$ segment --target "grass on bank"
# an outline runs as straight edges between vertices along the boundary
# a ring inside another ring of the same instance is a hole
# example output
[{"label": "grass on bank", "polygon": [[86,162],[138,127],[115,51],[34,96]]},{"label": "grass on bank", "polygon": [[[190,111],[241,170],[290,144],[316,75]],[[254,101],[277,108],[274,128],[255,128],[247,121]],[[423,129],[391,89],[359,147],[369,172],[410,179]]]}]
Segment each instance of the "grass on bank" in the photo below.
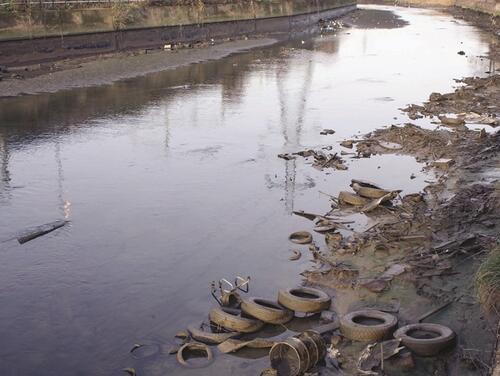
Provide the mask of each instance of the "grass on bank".
[{"label": "grass on bank", "polygon": [[500,247],[496,247],[489,255],[480,266],[476,274],[475,283],[478,294],[479,300],[487,312],[494,312],[500,315]]}]

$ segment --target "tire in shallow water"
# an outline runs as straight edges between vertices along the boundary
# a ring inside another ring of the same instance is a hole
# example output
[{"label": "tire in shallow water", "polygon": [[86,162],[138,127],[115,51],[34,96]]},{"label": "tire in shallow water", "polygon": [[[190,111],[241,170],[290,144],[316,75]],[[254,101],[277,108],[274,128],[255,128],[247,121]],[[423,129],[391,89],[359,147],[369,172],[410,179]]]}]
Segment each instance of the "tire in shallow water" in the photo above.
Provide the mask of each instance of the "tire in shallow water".
[{"label": "tire in shallow water", "polygon": [[[387,338],[392,334],[397,324],[397,318],[390,314],[375,310],[358,310],[344,315],[340,320],[340,328],[341,332],[346,338],[357,341],[376,341]],[[356,322],[360,319],[374,319],[382,323],[372,325]]]},{"label": "tire in shallow water", "polygon": [[[185,367],[190,368],[201,368],[207,366],[213,362],[213,355],[211,349],[206,345],[201,343],[193,342],[189,342],[180,347],[176,355],[177,361]],[[187,353],[188,351],[200,353],[204,353],[205,362],[198,364],[186,359]]]},{"label": "tire in shallow water", "polygon": [[240,310],[221,307],[217,307],[210,310],[209,315],[210,321],[219,326],[231,331],[239,332],[244,333],[252,333],[257,331],[261,329],[264,324],[263,322],[253,318],[242,317]]},{"label": "tire in shallow water", "polygon": [[331,298],[324,292],[318,289],[303,287],[298,287],[296,288],[283,289],[278,292],[278,303],[291,310],[306,313],[317,313],[329,308],[331,303]]},{"label": "tire in shallow water", "polygon": [[191,335],[192,338],[198,341],[209,345],[220,344],[228,339],[233,338],[241,334],[233,331],[229,332],[215,333],[207,330],[203,330],[202,325],[204,324],[193,324],[188,326],[187,330]]},{"label": "tire in shallow water", "polygon": [[261,298],[251,297],[253,298],[243,299],[241,306],[243,312],[264,322],[274,324],[283,324],[291,320],[294,316],[294,312],[273,301]]},{"label": "tire in shallow water", "polygon": [[312,239],[312,234],[306,231],[299,231],[291,234],[290,233],[289,240],[292,242],[296,244],[309,244],[312,242],[313,238]]},{"label": "tire in shallow water", "polygon": [[[456,336],[452,329],[442,325],[429,323],[418,323],[404,326],[400,328],[394,333],[394,338],[401,339],[401,343],[407,347],[411,351],[420,356],[433,356],[454,345]],[[416,338],[410,334],[415,331],[419,331],[436,334],[438,337],[428,338]]]}]

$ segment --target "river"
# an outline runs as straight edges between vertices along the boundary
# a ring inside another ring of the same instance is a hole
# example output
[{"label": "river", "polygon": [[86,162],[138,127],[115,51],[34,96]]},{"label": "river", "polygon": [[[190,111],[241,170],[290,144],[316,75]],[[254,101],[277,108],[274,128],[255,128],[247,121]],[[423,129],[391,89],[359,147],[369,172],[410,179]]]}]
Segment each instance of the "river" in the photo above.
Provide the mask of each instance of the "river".
[{"label": "river", "polygon": [[[173,335],[191,323],[203,320],[214,303],[209,290],[210,281],[251,275],[250,294],[273,298],[278,288],[300,284],[300,272],[309,266],[308,256],[294,262],[288,260],[292,246],[287,239],[290,232],[304,229],[305,219],[292,215],[292,209],[324,213],[330,205],[324,192],[334,195],[347,187],[351,178],[364,178],[407,193],[420,191],[429,177],[422,168],[412,157],[376,156],[364,159],[347,158],[347,171],[318,171],[302,159],[284,161],[277,154],[330,145],[340,153],[339,141],[380,128],[409,121],[397,108],[424,101],[432,91],[449,92],[456,84],[452,79],[482,74],[489,69],[487,37],[475,28],[436,11],[399,8],[377,8],[390,9],[410,24],[399,28],[344,28],[333,34],[315,34],[224,58],[102,86],[0,100],[0,229],[0,253],[0,367],[3,375],[120,375],[122,367],[135,367],[140,375],[254,375],[267,364],[267,358],[250,353],[237,356],[217,354],[214,364],[203,370],[186,370],[177,365],[174,357],[163,354],[173,342]],[[62,218],[71,220],[68,226],[22,245],[9,239],[25,228]],[[129,352],[135,343],[161,344],[161,352],[135,360]],[[335,129],[335,135],[319,135],[323,128]],[[464,49],[466,57],[456,53]]]}]

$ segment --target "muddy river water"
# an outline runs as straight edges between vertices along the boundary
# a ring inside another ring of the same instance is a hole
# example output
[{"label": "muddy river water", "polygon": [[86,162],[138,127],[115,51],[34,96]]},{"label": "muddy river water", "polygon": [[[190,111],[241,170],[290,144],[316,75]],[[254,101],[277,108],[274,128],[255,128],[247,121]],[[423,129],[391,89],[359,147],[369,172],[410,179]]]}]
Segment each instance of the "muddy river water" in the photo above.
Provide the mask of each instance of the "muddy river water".
[{"label": "muddy river water", "polygon": [[[410,24],[400,28],[345,28],[332,35],[313,35],[212,61],[105,86],[0,100],[0,357],[2,375],[119,375],[123,367],[135,367],[139,375],[255,375],[268,364],[262,354],[217,355],[214,363],[204,370],[186,370],[177,365],[174,357],[152,351],[134,359],[129,352],[134,343],[162,344],[168,348],[174,334],[193,322],[203,320],[214,301],[210,296],[209,283],[224,277],[251,276],[251,295],[274,297],[278,288],[300,284],[300,272],[311,264],[306,256],[295,262],[288,261],[292,247],[287,239],[289,232],[304,229],[305,219],[291,215],[292,209],[324,213],[329,207],[328,197],[319,191],[334,195],[347,187],[351,178],[364,178],[407,193],[420,191],[429,177],[412,157],[377,156],[366,159],[347,159],[348,171],[318,171],[302,159],[285,161],[276,154],[329,145],[339,152],[341,140],[385,126],[409,121],[397,108],[425,100],[431,91],[451,91],[455,78],[483,74],[489,70],[487,37],[475,28],[432,10],[390,8]],[[67,217],[70,225],[23,245],[9,239],[24,228]],[[323,127],[336,130],[335,135],[319,135]]]}]

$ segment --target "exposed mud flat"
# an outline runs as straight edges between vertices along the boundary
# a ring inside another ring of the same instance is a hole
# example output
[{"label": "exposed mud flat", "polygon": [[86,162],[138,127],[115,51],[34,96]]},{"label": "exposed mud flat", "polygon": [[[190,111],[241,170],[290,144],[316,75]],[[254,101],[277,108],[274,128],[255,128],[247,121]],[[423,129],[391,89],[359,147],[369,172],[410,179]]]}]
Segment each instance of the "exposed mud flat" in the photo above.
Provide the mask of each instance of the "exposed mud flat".
[{"label": "exposed mud flat", "polygon": [[372,9],[357,9],[357,10],[341,18],[342,23],[347,27],[368,28],[374,28],[389,29],[401,27],[408,25],[408,22],[403,19],[395,13],[382,10]]},{"label": "exposed mud flat", "polygon": [[[394,313],[398,316],[400,325],[416,322],[419,315],[433,307],[439,310],[428,317],[428,322],[441,323],[450,327],[457,333],[458,339],[454,349],[433,358],[416,358],[408,363],[408,354],[395,356],[385,364],[385,374],[446,375],[480,375],[492,372],[496,353],[498,317],[496,312],[485,314],[478,301],[474,283],[475,274],[482,260],[498,246],[500,219],[500,133],[500,78],[493,64],[486,77],[470,77],[456,80],[458,88],[452,93],[430,93],[428,101],[402,109],[411,120],[423,121],[425,126],[408,123],[379,129],[363,137],[342,141],[344,158],[335,154],[328,158],[323,151],[308,150],[290,154],[313,159],[313,166],[321,169],[335,167],[350,155],[360,158],[369,158],[374,155],[408,155],[425,164],[424,170],[436,176],[421,192],[395,197],[370,207],[370,199],[359,196],[359,183],[354,179],[351,185],[355,192],[340,194],[338,198],[332,197],[332,209],[316,215],[308,214],[307,218],[316,221],[315,229],[329,221],[335,229],[327,230],[325,237],[316,234],[309,250],[315,265],[301,273],[307,284],[321,286],[330,290],[335,297],[335,306],[339,315],[356,309],[373,308]],[[335,343],[336,364],[349,374],[365,371],[378,375],[381,369],[360,369],[358,358],[363,347],[346,339],[340,341]],[[366,226],[341,225],[343,220],[355,218],[355,213],[361,213],[369,218]],[[498,30],[482,16],[475,16],[474,22],[480,25],[484,22],[495,41]],[[493,41],[489,56],[494,61],[498,56],[497,42]],[[364,16],[353,13],[349,18],[362,21]],[[454,11],[454,13],[469,15],[474,12]],[[386,28],[398,20],[389,19]],[[327,361],[326,368],[331,368],[331,361]],[[376,21],[372,27],[384,24]],[[364,20],[355,27],[363,27]]]},{"label": "exposed mud flat", "polygon": [[[475,113],[471,120],[479,130],[470,129],[465,122],[453,126],[442,124],[435,129],[425,129],[411,123],[377,130],[360,140],[354,140],[355,150],[359,158],[368,158],[377,154],[411,155],[427,165],[425,169],[436,173],[436,180],[428,185],[423,192],[407,195],[365,213],[371,220],[371,225],[354,232],[338,229],[326,233],[324,246],[321,241],[310,248],[317,267],[305,271],[303,275],[309,284],[325,286],[335,292],[337,309],[340,314],[359,308],[378,308],[384,310],[396,301],[400,324],[415,322],[418,315],[424,313],[423,307],[438,307],[444,302],[451,303],[428,321],[446,324],[455,330],[458,336],[458,343],[454,350],[433,359],[417,359],[411,374],[479,375],[490,372],[495,349],[498,316],[484,314],[477,300],[473,284],[474,274],[482,260],[497,246],[500,222],[500,134],[495,130],[500,112],[500,75],[485,78],[467,78],[454,93],[444,94],[433,93],[423,106],[410,106],[405,110],[415,117],[415,109],[420,109],[422,116],[436,118],[444,113],[460,118],[462,113]],[[350,374],[355,373],[360,346],[345,340],[338,346],[340,363]],[[333,209],[324,215],[342,218],[364,209],[360,206],[347,205],[340,197],[332,202]],[[394,367],[389,362],[387,374],[399,374],[401,365]],[[352,186],[356,192],[359,188],[354,180]]]},{"label": "exposed mud flat", "polygon": [[244,39],[232,41],[228,41],[213,45],[206,43],[195,48],[187,48],[175,50],[155,51],[148,53],[125,53],[106,56],[70,60],[37,67],[27,67],[26,71],[17,69],[14,73],[9,70],[5,80],[0,81],[0,97],[8,97],[31,94],[49,93],[76,88],[110,84],[116,81],[145,75],[165,70],[216,59],[220,59],[231,54],[245,51],[253,48],[269,46],[277,42],[274,38],[259,38],[257,39]]}]

